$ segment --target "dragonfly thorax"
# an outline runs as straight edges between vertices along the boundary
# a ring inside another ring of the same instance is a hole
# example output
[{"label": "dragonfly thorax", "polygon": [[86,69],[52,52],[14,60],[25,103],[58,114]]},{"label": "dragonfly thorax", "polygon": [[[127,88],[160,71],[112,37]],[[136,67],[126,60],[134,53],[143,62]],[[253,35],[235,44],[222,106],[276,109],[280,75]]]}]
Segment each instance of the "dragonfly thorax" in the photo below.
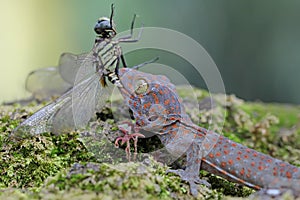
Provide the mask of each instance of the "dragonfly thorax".
[{"label": "dragonfly thorax", "polygon": [[100,36],[98,37],[105,38],[111,38],[115,36],[116,34],[114,23],[108,18],[106,17],[102,17],[100,18],[99,18],[94,28],[94,31]]}]

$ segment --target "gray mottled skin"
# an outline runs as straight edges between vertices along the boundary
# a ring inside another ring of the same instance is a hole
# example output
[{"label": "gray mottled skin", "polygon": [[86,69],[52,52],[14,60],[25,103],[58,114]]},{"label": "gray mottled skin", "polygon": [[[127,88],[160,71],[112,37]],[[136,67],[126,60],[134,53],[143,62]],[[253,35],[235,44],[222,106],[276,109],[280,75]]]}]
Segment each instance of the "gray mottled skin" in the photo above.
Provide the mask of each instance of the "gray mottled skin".
[{"label": "gray mottled skin", "polygon": [[119,88],[125,102],[133,112],[136,121],[136,125],[143,129],[155,132],[158,134],[162,142],[173,155],[178,156],[186,154],[187,158],[187,165],[185,170],[168,170],[177,174],[184,180],[189,182],[192,195],[197,196],[197,183],[209,185],[207,182],[199,178],[199,170],[203,169],[207,171],[223,177],[231,181],[237,182],[255,189],[276,189],[284,191],[290,189],[296,197],[300,195],[300,168],[256,151],[234,142],[223,136],[193,124],[185,112],[180,99],[173,84],[164,76],[159,76],[141,72],[136,70],[120,68],[119,76],[123,87]]}]

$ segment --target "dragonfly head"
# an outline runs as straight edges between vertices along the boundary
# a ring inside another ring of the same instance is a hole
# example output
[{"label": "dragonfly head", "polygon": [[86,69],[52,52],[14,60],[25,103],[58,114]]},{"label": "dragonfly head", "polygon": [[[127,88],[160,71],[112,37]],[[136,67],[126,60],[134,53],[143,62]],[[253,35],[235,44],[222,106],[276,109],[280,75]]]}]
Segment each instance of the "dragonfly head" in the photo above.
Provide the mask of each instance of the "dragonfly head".
[{"label": "dragonfly head", "polygon": [[94,28],[94,31],[102,38],[110,38],[115,36],[116,34],[115,27],[114,23],[108,18],[106,17],[103,17],[99,18]]}]

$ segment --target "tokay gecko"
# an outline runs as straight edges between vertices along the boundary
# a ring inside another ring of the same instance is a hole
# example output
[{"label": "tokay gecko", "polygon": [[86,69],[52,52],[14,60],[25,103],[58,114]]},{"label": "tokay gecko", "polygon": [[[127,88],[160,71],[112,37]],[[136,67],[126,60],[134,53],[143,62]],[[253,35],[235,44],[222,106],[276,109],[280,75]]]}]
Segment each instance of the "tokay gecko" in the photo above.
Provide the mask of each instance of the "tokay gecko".
[{"label": "tokay gecko", "polygon": [[190,186],[190,193],[196,197],[198,193],[197,184],[204,184],[209,186],[208,182],[199,178],[199,170],[202,169],[231,181],[239,183],[258,190],[268,191],[268,189],[274,189],[271,191],[282,191],[291,190],[295,196],[300,196],[300,168],[283,161],[274,158],[232,141],[225,137],[212,131],[207,130],[194,124],[186,113],[174,86],[167,77],[160,75],[154,75],[127,68],[122,68],[119,72],[120,81],[122,86],[119,89],[127,105],[132,111],[138,127],[148,131],[155,132],[170,153],[174,156],[186,155],[187,164],[185,169],[171,170],[167,171],[179,175],[181,179],[188,182]]}]

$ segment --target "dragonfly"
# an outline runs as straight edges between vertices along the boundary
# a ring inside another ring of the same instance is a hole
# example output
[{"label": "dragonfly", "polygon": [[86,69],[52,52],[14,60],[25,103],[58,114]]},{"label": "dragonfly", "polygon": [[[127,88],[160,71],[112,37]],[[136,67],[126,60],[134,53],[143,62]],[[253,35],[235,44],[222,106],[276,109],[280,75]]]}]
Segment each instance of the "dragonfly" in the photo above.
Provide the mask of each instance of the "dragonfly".
[{"label": "dragonfly", "polygon": [[[112,3],[110,18],[104,17],[99,18],[95,25],[94,30],[97,35],[91,51],[78,55],[70,53],[63,53],[60,58],[58,68],[48,68],[35,71],[29,74],[26,83],[27,90],[38,93],[43,90],[43,84],[41,89],[37,89],[37,85],[34,80],[43,80],[42,78],[47,76],[49,70],[52,74],[49,77],[54,79],[47,83],[48,78],[43,79],[46,81],[44,89],[45,89],[44,95],[48,95],[52,92],[63,93],[62,95],[46,106],[40,109],[22,123],[13,131],[12,136],[18,138],[24,138],[29,136],[46,132],[60,133],[67,132],[73,129],[86,125],[93,115],[96,110],[101,110],[109,96],[110,92],[107,86],[107,79],[116,86],[121,87],[118,76],[118,71],[121,62],[123,67],[127,67],[121,48],[119,44],[129,42],[137,42],[141,37],[143,26],[141,28],[136,38],[133,37],[133,31],[136,15],[133,16],[130,29],[130,35],[118,38],[114,38],[117,34],[113,20],[114,12],[114,6]],[[56,78],[60,79],[64,84],[50,85]],[[145,62],[140,65],[144,65],[150,62]]]},{"label": "dragonfly", "polygon": [[[134,15],[131,25],[131,31],[130,35],[118,39],[113,41],[113,40],[117,33],[112,19],[114,14],[114,6],[112,3],[111,10],[111,14],[110,18],[104,17],[99,18],[94,28],[94,30],[97,35],[93,47],[90,52],[77,55],[70,53],[65,53],[61,54],[58,64],[58,67],[49,67],[36,70],[29,73],[26,79],[25,85],[25,89],[31,93],[35,99],[42,100],[52,97],[59,96],[69,89],[74,85],[75,79],[78,72],[79,68],[90,63],[94,62],[96,66],[96,71],[103,70],[100,81],[102,86],[106,87],[106,81],[104,75],[107,71],[108,67],[115,66],[115,72],[117,75],[120,61],[121,60],[123,67],[127,67],[121,48],[118,44],[121,42],[137,42],[141,36],[143,26],[140,32],[136,39],[130,39],[133,35],[133,29],[136,15]],[[116,66],[112,64],[117,61]]]}]

